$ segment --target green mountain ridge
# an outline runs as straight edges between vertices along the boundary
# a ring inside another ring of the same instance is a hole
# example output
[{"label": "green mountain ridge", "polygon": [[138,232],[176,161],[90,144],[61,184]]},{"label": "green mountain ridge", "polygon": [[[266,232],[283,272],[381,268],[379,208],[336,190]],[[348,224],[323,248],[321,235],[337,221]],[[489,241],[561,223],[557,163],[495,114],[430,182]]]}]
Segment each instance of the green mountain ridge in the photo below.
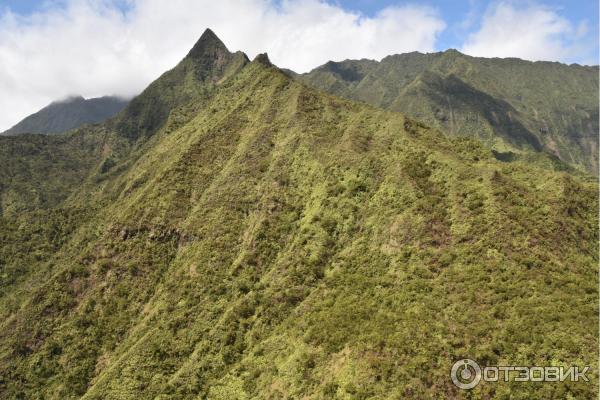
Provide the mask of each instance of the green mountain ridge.
[{"label": "green mountain ridge", "polygon": [[136,138],[151,135],[167,121],[173,110],[187,105],[194,101],[200,106],[209,98],[217,85],[224,80],[233,75],[249,62],[247,56],[241,52],[231,53],[214,33],[209,28],[203,34],[199,40],[186,57],[173,69],[167,72],[154,82],[140,95],[133,99],[123,112],[117,119],[115,129],[122,135]]},{"label": "green mountain ridge", "polygon": [[35,113],[27,117],[11,128],[0,134],[1,135],[40,134],[56,134],[65,132],[82,127],[83,125],[101,123],[117,114],[128,104],[128,100],[117,97],[108,96],[96,98],[86,99],[80,96],[76,96],[60,101],[54,102]]},{"label": "green mountain ridge", "polygon": [[[501,162],[476,139],[449,136],[405,116],[320,92],[288,76],[259,54],[251,63],[243,53],[231,53],[212,32],[207,30],[185,59],[130,103],[122,113],[107,123],[55,136],[0,137],[0,160],[11,168],[0,172],[0,322],[0,399],[269,399],[588,398],[597,392],[598,293],[597,246],[598,185],[593,178],[523,161]],[[448,378],[453,362],[466,356],[488,365],[591,365],[590,382],[482,384],[470,392],[458,390]]]},{"label": "green mountain ridge", "polygon": [[498,152],[519,154],[524,150],[541,151],[555,156],[572,166],[597,175],[598,165],[598,67],[581,66],[576,64],[569,65],[553,62],[533,62],[512,58],[478,58],[465,55],[453,49],[443,52],[423,54],[416,52],[385,57],[381,62],[370,60],[348,60],[340,62],[330,62],[306,74],[296,75],[297,79],[336,95],[365,102],[393,111],[399,111],[452,135],[475,137]]}]

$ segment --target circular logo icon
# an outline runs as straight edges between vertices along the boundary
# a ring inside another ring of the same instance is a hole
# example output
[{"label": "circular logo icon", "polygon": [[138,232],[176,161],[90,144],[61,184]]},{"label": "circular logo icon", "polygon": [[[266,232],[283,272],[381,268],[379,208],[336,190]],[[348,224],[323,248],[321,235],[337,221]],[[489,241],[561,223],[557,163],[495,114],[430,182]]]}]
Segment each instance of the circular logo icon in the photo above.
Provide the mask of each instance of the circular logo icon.
[{"label": "circular logo icon", "polygon": [[470,359],[463,359],[456,362],[451,369],[451,378],[454,385],[461,389],[468,390],[473,388],[479,384],[482,376],[480,366],[474,361]]}]

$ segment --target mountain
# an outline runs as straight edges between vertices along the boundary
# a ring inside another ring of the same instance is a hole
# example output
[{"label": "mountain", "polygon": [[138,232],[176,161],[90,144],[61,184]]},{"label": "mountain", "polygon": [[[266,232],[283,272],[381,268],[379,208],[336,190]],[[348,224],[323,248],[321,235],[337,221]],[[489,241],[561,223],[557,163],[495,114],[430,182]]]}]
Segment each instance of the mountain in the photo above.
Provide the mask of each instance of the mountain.
[{"label": "mountain", "polygon": [[55,136],[0,137],[0,162],[9,168],[0,175],[0,399],[184,399],[551,398],[591,398],[598,390],[596,368],[589,373],[590,382],[483,384],[469,392],[456,388],[449,379],[451,365],[466,356],[486,365],[595,365],[598,339],[598,185],[592,177],[516,160],[504,162],[473,138],[452,137],[405,116],[326,94],[293,79],[271,64],[264,53],[251,62],[241,53],[232,53],[208,30],[181,63],[153,83],[114,120]]},{"label": "mountain", "polygon": [[112,117],[122,110],[128,104],[128,100],[116,97],[105,97],[86,99],[80,96],[75,97],[71,97],[65,100],[52,103],[39,111],[27,117],[11,128],[0,135],[17,135],[26,133],[49,134],[53,134],[62,133],[70,130],[75,129],[87,124],[93,124],[102,122]]},{"label": "mountain", "polygon": [[[151,84],[141,95],[133,99],[117,122],[115,129],[122,135],[135,139],[151,135],[170,118],[175,118],[172,114],[173,110],[193,106],[200,107],[211,95],[218,84],[230,77],[250,62],[243,52],[230,53],[222,42],[211,30],[207,30],[185,58],[173,69],[167,72],[156,81]],[[177,125],[175,121],[170,122]]]},{"label": "mountain", "polygon": [[554,62],[532,62],[511,58],[503,59],[470,57],[453,49],[444,52],[424,54],[418,52],[389,56],[379,62],[371,60],[348,60],[340,62],[330,62],[308,73],[295,76],[302,81],[336,95],[365,102],[388,110],[402,112],[452,135],[475,137],[505,157],[515,156],[525,150],[541,151],[553,155],[582,170],[596,174],[598,170],[598,67],[562,64]]}]

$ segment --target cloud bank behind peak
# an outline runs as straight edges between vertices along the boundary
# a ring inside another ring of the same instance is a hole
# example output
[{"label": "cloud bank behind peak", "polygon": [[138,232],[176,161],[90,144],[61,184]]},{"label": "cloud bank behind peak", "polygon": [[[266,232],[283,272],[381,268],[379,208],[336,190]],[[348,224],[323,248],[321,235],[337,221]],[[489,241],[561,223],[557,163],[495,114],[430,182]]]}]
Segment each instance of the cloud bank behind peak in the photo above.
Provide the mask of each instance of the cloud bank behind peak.
[{"label": "cloud bank behind peak", "polygon": [[170,0],[166,8],[164,0],[66,0],[26,16],[4,12],[0,18],[0,132],[54,100],[76,94],[91,97],[106,95],[133,96],[161,74],[174,66],[187,53],[206,27],[212,28],[231,50],[243,50],[251,58],[265,50],[276,65],[303,72],[333,59],[360,58],[379,59],[389,54],[411,51],[434,51],[437,36],[446,25],[433,8],[415,5],[406,5],[385,8],[372,17],[345,10],[340,6],[316,0],[286,0],[278,2],[259,0],[234,1]]}]

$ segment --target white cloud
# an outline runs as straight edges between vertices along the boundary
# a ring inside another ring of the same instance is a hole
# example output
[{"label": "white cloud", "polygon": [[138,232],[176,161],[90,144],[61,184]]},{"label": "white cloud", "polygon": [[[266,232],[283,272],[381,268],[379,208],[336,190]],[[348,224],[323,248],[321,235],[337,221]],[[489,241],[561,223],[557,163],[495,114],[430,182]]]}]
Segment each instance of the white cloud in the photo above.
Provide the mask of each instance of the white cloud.
[{"label": "white cloud", "polygon": [[164,71],[174,66],[189,50],[205,28],[211,27],[230,49],[244,51],[251,57],[266,50],[275,64],[302,72],[328,61],[349,58],[381,58],[389,54],[411,51],[433,51],[437,35],[445,28],[445,24],[432,8],[413,5],[386,8],[371,18],[357,14],[320,0],[220,0],[126,0],[130,8],[124,14],[116,5],[118,0],[65,0],[62,7],[49,7],[33,15],[19,16],[5,12],[0,17],[0,132],[53,100],[76,94],[91,97],[110,94],[129,96],[136,94]]},{"label": "white cloud", "polygon": [[559,60],[565,62],[579,61],[582,54],[591,52],[593,43],[582,45],[583,38],[587,33],[587,26],[584,20],[576,27],[568,20],[562,17],[554,10],[538,3],[529,3],[523,7],[518,7],[512,2],[505,1],[497,3],[490,7],[483,17],[480,29],[468,36],[461,50],[465,53],[473,56],[494,57],[516,57],[534,61],[543,60]]}]

